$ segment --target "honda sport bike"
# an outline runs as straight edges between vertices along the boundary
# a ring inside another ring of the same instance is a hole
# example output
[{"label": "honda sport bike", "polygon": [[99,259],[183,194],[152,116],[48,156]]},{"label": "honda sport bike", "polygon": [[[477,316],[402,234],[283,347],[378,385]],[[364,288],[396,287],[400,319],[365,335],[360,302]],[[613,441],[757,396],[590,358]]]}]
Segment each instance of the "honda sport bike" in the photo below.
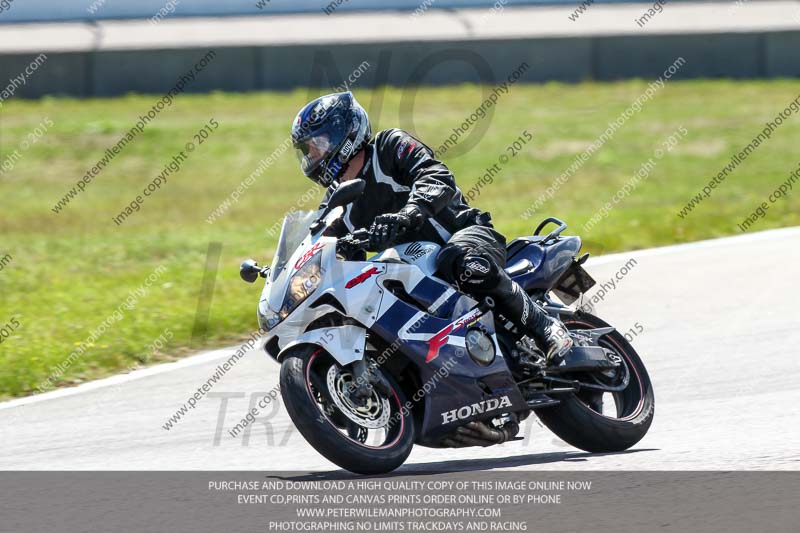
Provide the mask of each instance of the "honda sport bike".
[{"label": "honda sport bike", "polygon": [[[520,423],[533,412],[554,433],[569,444],[590,452],[613,452],[628,449],[645,436],[654,418],[654,393],[644,363],[624,336],[604,321],[573,306],[595,282],[581,266],[589,256],[578,257],[581,239],[561,235],[567,225],[553,217],[543,221],[531,236],[517,238],[507,246],[507,272],[549,313],[565,322],[575,346],[558,364],[548,363],[539,345],[519,332],[510,321],[494,312],[491,298],[477,301],[436,276],[437,243],[411,242],[392,247],[365,261],[365,250],[370,234],[360,229],[341,238],[325,235],[326,226],[363,192],[363,181],[356,180],[339,185],[319,212],[294,212],[285,217],[272,267],[261,267],[252,259],[242,263],[240,277],[252,283],[260,276],[267,279],[258,306],[258,322],[265,335],[264,351],[281,365],[280,388],[288,413],[301,434],[322,455],[344,469],[361,474],[381,474],[397,468],[408,458],[414,444],[437,448],[497,445],[517,439]],[[540,234],[549,223],[559,226],[547,235]]]}]

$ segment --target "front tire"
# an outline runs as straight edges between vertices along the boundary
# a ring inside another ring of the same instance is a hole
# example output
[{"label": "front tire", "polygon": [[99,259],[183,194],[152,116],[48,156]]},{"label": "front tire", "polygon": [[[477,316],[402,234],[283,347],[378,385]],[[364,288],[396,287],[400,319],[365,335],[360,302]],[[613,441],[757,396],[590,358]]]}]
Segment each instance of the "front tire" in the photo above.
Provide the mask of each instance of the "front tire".
[{"label": "front tire", "polygon": [[415,430],[413,417],[409,409],[404,408],[406,401],[401,389],[391,377],[383,373],[391,388],[390,397],[384,397],[376,389],[366,406],[357,406],[347,399],[346,387],[353,379],[347,368],[340,367],[333,357],[321,348],[314,346],[303,346],[289,354],[283,359],[280,373],[281,393],[289,415],[301,434],[316,450],[333,463],[351,472],[367,475],[388,473],[402,465],[410,453],[415,439]]},{"label": "front tire", "polygon": [[[582,391],[564,398],[558,406],[535,412],[543,424],[564,441],[580,449],[594,453],[619,452],[630,448],[642,439],[648,431],[654,417],[654,392],[646,368],[633,347],[619,332],[615,331],[600,338],[598,344],[612,350],[623,359],[630,376],[630,382],[622,392],[614,394],[615,414],[608,414],[602,408],[603,404],[602,395],[598,403],[597,394],[587,393]],[[610,327],[604,321],[590,314],[580,312],[573,316],[562,318],[569,330]]]}]

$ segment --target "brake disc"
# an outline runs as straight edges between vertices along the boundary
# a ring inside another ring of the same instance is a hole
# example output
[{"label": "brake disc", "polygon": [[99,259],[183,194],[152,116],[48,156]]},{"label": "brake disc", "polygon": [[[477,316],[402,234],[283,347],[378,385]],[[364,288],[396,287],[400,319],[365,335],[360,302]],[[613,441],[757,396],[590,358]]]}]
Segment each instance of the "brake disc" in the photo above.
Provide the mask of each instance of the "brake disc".
[{"label": "brake disc", "polygon": [[388,424],[390,416],[390,405],[389,400],[378,395],[377,391],[373,390],[371,395],[366,401],[364,406],[357,406],[349,399],[349,383],[352,383],[352,375],[348,373],[340,373],[336,366],[332,365],[329,369],[327,375],[327,384],[331,398],[341,412],[350,420],[360,426],[370,429],[382,429]]}]

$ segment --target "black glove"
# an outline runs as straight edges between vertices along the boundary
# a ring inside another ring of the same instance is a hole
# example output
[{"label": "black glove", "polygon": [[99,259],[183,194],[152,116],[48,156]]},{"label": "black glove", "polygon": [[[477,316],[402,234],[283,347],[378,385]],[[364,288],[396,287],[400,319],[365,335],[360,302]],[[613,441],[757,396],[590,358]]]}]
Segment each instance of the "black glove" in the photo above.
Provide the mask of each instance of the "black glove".
[{"label": "black glove", "polygon": [[375,218],[370,229],[369,248],[372,251],[381,251],[393,245],[401,231],[410,227],[411,221],[409,217],[402,213],[380,215]]},{"label": "black glove", "polygon": [[375,218],[370,230],[370,237],[369,248],[373,251],[381,251],[395,244],[398,236],[400,236],[408,231],[412,231],[419,230],[425,222],[426,217],[418,207],[410,204],[403,208],[399,213],[380,215]]}]

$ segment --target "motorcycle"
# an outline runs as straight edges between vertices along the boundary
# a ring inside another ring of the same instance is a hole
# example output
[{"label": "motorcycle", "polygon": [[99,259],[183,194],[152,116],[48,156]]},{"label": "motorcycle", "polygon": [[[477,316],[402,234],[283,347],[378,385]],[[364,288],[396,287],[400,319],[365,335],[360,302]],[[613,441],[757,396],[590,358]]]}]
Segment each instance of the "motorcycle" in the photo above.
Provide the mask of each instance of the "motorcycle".
[{"label": "motorcycle", "polygon": [[[382,474],[402,466],[415,444],[437,448],[491,446],[517,440],[521,422],[533,412],[556,435],[574,447],[591,452],[614,452],[629,449],[646,435],[654,417],[654,393],[646,368],[631,344],[613,327],[574,304],[596,283],[582,266],[589,254],[578,257],[582,242],[579,237],[561,236],[567,225],[555,218],[545,219],[530,236],[517,238],[507,245],[507,272],[550,314],[563,320],[575,345],[560,362],[547,361],[541,348],[501,315],[494,313],[491,297],[477,301],[436,276],[436,259],[440,246],[431,242],[410,242],[392,247],[366,260],[368,230],[356,230],[341,238],[326,235],[325,230],[363,191],[364,181],[354,179],[339,186],[319,212],[292,212],[285,218],[271,267],[262,267],[250,258],[239,267],[242,279],[251,283],[260,277],[267,279],[258,306],[258,323],[265,336],[264,351],[280,365],[280,391],[289,415],[301,434],[319,453],[342,468],[358,474]],[[545,236],[540,233],[550,223],[559,226]]]}]

